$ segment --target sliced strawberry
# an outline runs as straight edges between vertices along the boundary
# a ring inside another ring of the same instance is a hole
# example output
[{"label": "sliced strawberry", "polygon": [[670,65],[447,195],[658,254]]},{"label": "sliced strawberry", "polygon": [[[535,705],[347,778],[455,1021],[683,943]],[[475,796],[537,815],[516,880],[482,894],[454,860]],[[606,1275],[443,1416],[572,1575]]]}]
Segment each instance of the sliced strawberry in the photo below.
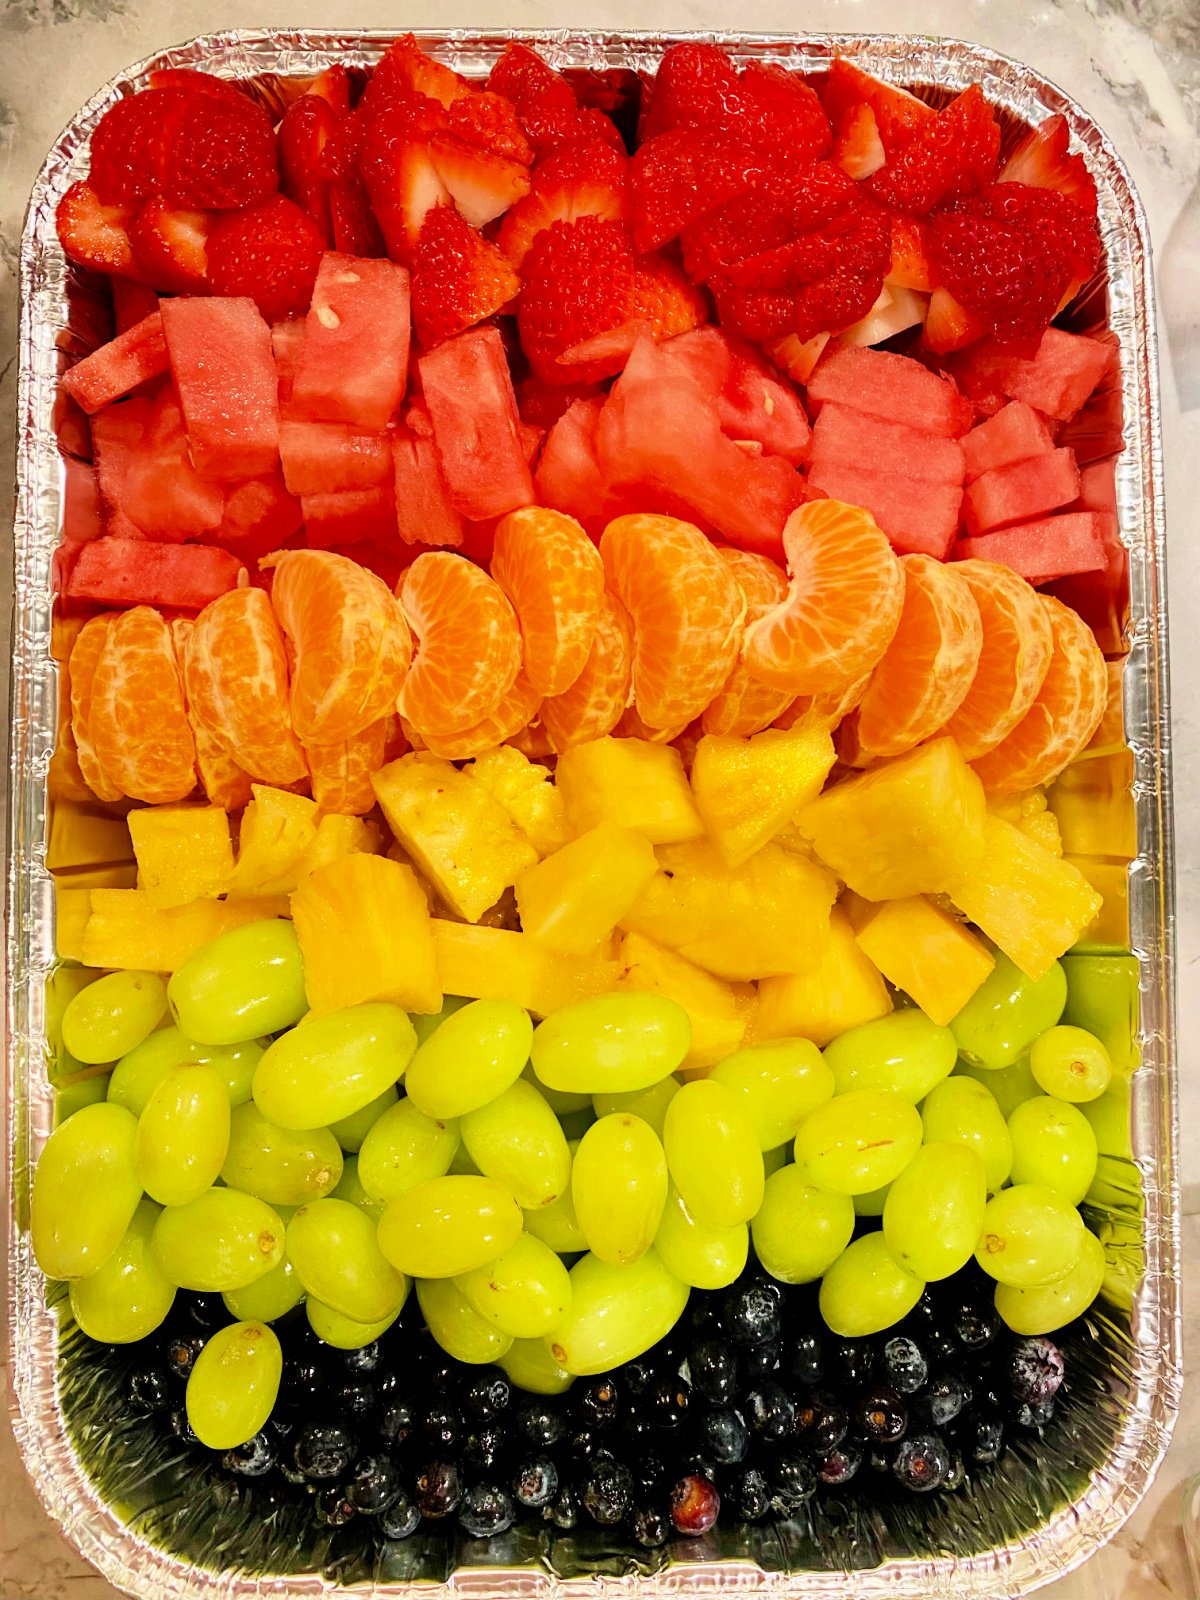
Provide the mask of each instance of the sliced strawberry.
[{"label": "sliced strawberry", "polygon": [[674,262],[658,253],[638,258],[628,303],[628,319],[659,341],[689,332],[709,321],[709,306],[704,294],[693,285]]},{"label": "sliced strawberry", "polygon": [[887,282],[926,293],[933,288],[926,238],[926,224],[919,219],[897,215],[891,219],[892,255],[887,274]]},{"label": "sliced strawberry", "polygon": [[59,239],[68,258],[82,265],[113,275],[138,276],[128,231],[137,208],[131,203],[104,204],[89,183],[80,180],[67,190],[57,208],[56,225]]},{"label": "sliced strawberry", "polygon": [[340,253],[378,259],[386,254],[386,245],[364,186],[356,180],[352,182],[335,181],[331,183],[329,193],[330,216],[334,247]]},{"label": "sliced strawberry", "polygon": [[524,133],[511,100],[488,90],[454,102],[447,111],[447,128],[455,137],[527,166],[532,164],[534,157],[533,147]]},{"label": "sliced strawberry", "polygon": [[860,180],[870,177],[884,165],[887,159],[874,112],[867,104],[860,104],[852,107],[838,129],[833,145],[832,160],[853,179]]},{"label": "sliced strawberry", "polygon": [[636,265],[626,228],[619,223],[587,216],[575,222],[555,222],[537,236],[523,263],[517,318],[522,346],[534,373],[548,383],[596,380],[620,369],[624,361],[599,361],[594,367],[560,367],[558,358],[568,349],[624,323]]},{"label": "sliced strawberry", "polygon": [[995,179],[999,149],[999,126],[978,85],[973,84],[926,123],[900,152],[890,157],[887,165],[870,179],[869,188],[882,203],[896,210],[923,216],[945,201],[977,192]]},{"label": "sliced strawberry", "polygon": [[815,92],[799,75],[777,64],[755,62],[742,69],[738,82],[739,109],[729,124],[742,138],[763,148],[784,150],[796,161],[805,162],[817,159],[829,151],[832,137],[829,120]]},{"label": "sliced strawberry", "polygon": [[426,215],[436,206],[452,204],[450,193],[440,179],[429,146],[423,142],[407,142],[393,147],[378,163],[369,162],[364,151],[364,173],[373,210],[381,228],[389,257],[402,262],[408,261]]},{"label": "sliced strawberry", "polygon": [[150,73],[149,84],[154,89],[175,89],[185,91],[190,95],[203,95],[230,100],[247,98],[246,94],[236,81],[221,78],[199,70],[182,68],[164,68]]},{"label": "sliced strawberry", "polygon": [[940,287],[932,292],[925,320],[922,344],[935,354],[942,355],[961,349],[985,335],[988,325],[980,318],[963,307],[946,288]]},{"label": "sliced strawberry", "polygon": [[172,204],[188,208],[229,209],[256,203],[269,197],[279,187],[275,133],[266,109],[243,95],[196,94],[190,98],[170,131],[165,156],[163,193]]},{"label": "sliced strawberry", "polygon": [[770,346],[769,352],[775,362],[797,383],[806,384],[831,337],[830,333],[821,333],[806,341],[802,341],[794,334],[787,335]]},{"label": "sliced strawberry", "polygon": [[352,75],[349,68],[342,64],[336,63],[325,69],[314,78],[305,93],[323,99],[341,117],[351,110]]},{"label": "sliced strawberry", "polygon": [[670,47],[662,57],[652,83],[644,93],[638,141],[642,143],[673,128],[691,126],[711,126],[726,119],[728,108],[738,106],[738,73],[727,51],[714,44],[688,41]]},{"label": "sliced strawberry", "polygon": [[343,117],[338,118],[328,132],[320,151],[321,174],[332,182],[353,180],[360,183],[360,156],[368,123],[368,114],[359,108]]},{"label": "sliced strawberry", "polygon": [[613,221],[625,220],[628,159],[597,143],[575,143],[553,153],[533,168],[530,194],[517,202],[505,216],[497,238],[501,249],[518,268],[537,234],[555,221],[574,222],[587,215]]},{"label": "sliced strawberry", "polygon": [[844,58],[834,58],[820,88],[820,96],[832,125],[837,129],[843,125],[849,113],[859,104],[865,104],[872,110],[880,137],[888,155],[895,154],[911,141],[918,131],[935,116],[934,109],[904,89],[880,81],[870,76]]},{"label": "sliced strawberry", "polygon": [[1012,181],[1035,187],[1057,190],[1064,193],[1092,219],[1096,216],[1097,202],[1095,184],[1082,154],[1069,155],[1070,132],[1065,119],[1060,113],[1047,118],[1021,142],[1000,171],[999,182]]},{"label": "sliced strawberry", "polygon": [[133,202],[157,192],[161,184],[167,139],[175,119],[188,101],[179,89],[151,89],[123,97],[104,114],[91,137],[89,182],[104,203]]},{"label": "sliced strawberry", "polygon": [[160,308],[157,293],[149,286],[128,278],[114,277],[111,284],[114,311],[115,331],[118,335],[135,326]]},{"label": "sliced strawberry", "polygon": [[414,36],[410,33],[394,42],[376,66],[364,98],[372,103],[410,92],[429,98],[446,107],[474,92],[470,84],[451,69],[435,60],[422,51]]},{"label": "sliced strawberry", "polygon": [[144,280],[159,290],[170,293],[201,294],[208,292],[207,242],[215,220],[211,212],[173,208],[158,196],[143,202],[130,229],[130,238],[137,267]]},{"label": "sliced strawberry", "polygon": [[521,163],[447,134],[439,134],[430,139],[429,150],[437,174],[465,218],[473,227],[482,228],[502,214],[530,191],[529,169]]},{"label": "sliced strawberry", "polygon": [[293,102],[284,115],[278,131],[278,141],[281,191],[309,215],[328,244],[333,242],[329,202],[329,181],[324,160],[324,151],[341,118],[326,98],[308,93]]},{"label": "sliced strawberry", "polygon": [[633,157],[631,175],[633,233],[638,250],[656,249],[678,236],[683,228],[751,188],[767,185],[780,174],[774,159],[722,128],[688,128],[671,129],[642,145]]},{"label": "sliced strawberry", "polygon": [[571,127],[579,112],[576,96],[568,82],[528,46],[511,41],[490,72],[487,82],[487,90],[509,99],[523,128],[536,151],[543,153],[562,141],[563,132]]},{"label": "sliced strawberry", "polygon": [[433,208],[424,219],[412,256],[412,313],[415,332],[427,349],[493,315],[518,294],[521,281],[505,256],[469,224],[455,207],[443,205]]},{"label": "sliced strawberry", "polygon": [[268,322],[302,314],[308,309],[324,243],[312,219],[284,195],[275,195],[265,202],[218,217],[208,242],[209,281],[214,295],[252,297]]},{"label": "sliced strawberry", "polygon": [[684,265],[693,282],[706,282],[721,268],[746,256],[787,243],[795,234],[793,209],[783,192],[765,187],[739,195],[685,228],[681,237]]}]

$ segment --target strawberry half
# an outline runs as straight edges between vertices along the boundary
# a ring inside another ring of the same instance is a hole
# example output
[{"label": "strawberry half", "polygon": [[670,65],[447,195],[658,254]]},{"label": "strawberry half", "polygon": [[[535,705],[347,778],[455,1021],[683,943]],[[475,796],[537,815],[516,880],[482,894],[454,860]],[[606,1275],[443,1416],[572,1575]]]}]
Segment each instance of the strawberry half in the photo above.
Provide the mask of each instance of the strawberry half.
[{"label": "strawberry half", "polygon": [[191,96],[202,95],[230,100],[247,98],[246,94],[236,81],[225,79],[196,69],[176,68],[163,68],[150,73],[149,83],[152,89],[170,89],[184,91]]},{"label": "strawberry half", "polygon": [[305,212],[281,194],[257,205],[228,213],[218,218],[208,241],[209,282],[214,295],[253,297],[266,321],[273,322],[304,313],[309,307],[324,243],[318,229]]},{"label": "strawberry half", "polygon": [[257,203],[275,192],[278,186],[276,140],[270,117],[263,107],[243,95],[196,94],[190,97],[170,132],[165,155],[163,195],[173,204],[187,208],[229,209]]},{"label": "strawberry half", "polygon": [[353,79],[349,68],[342,64],[335,63],[314,77],[305,94],[322,99],[341,117],[350,111]]},{"label": "strawberry half", "polygon": [[334,248],[343,253],[371,258],[383,257],[386,253],[386,245],[378,223],[372,210],[366,189],[357,178],[352,181],[335,181],[331,183],[329,193],[330,216]]},{"label": "strawberry half", "polygon": [[822,161],[804,169],[786,182],[773,175],[759,188],[749,190],[685,228],[682,238],[684,266],[695,282],[707,282],[715,272],[749,256],[776,249],[845,215],[865,209],[863,192],[832,162]]},{"label": "strawberry half", "polygon": [[676,238],[685,227],[749,189],[767,187],[780,178],[787,165],[725,130],[684,127],[662,133],[641,146],[633,158],[631,174],[633,235],[638,250],[656,249]]},{"label": "strawberry half", "polygon": [[150,89],[121,98],[104,114],[91,137],[89,181],[104,204],[135,201],[153,194],[161,187],[167,139],[174,122],[188,101],[180,89]]},{"label": "strawberry half", "polygon": [[80,180],[71,186],[60,201],[56,213],[56,227],[63,249],[70,259],[84,266],[115,275],[137,277],[137,272],[128,231],[136,212],[135,205],[126,203],[104,204],[89,183]]},{"label": "strawberry half", "polygon": [[815,160],[829,151],[832,137],[829,120],[814,90],[797,74],[777,64],[752,63],[741,71],[738,82],[738,107],[736,116],[728,119],[732,130],[749,142],[765,149],[777,149],[786,153],[793,164]]},{"label": "strawberry half", "polygon": [[933,287],[927,245],[926,232],[927,224],[922,220],[904,216],[894,216],[891,220],[892,253],[886,279],[891,283],[921,292],[930,292]]},{"label": "strawberry half", "polygon": [[882,82],[864,72],[844,58],[835,58],[820,86],[820,97],[833,127],[841,128],[850,114],[858,105],[865,105],[872,111],[885,151],[890,156],[903,149],[936,114],[933,108],[902,88]]},{"label": "strawberry half", "polygon": [[895,210],[923,216],[946,201],[977,192],[995,179],[999,149],[999,129],[993,112],[978,85],[972,85],[923,126],[901,152],[889,158],[888,164],[870,179],[869,189],[883,204]]},{"label": "strawberry half", "polygon": [[521,163],[448,134],[433,135],[429,143],[429,150],[436,173],[467,221],[474,227],[481,228],[501,215],[530,191],[529,169]]},{"label": "strawberry half", "polygon": [[999,182],[1013,181],[1033,187],[1056,190],[1065,194],[1091,218],[1096,217],[1097,203],[1095,183],[1081,154],[1069,154],[1069,129],[1065,119],[1060,113],[1047,118],[1019,144],[999,173]]},{"label": "strawberry half", "polygon": [[329,180],[324,161],[324,150],[342,119],[327,99],[309,92],[295,100],[283,117],[278,130],[278,142],[281,191],[309,215],[328,244],[333,241],[329,203]]},{"label": "strawberry half", "polygon": [[529,167],[534,159],[534,149],[523,131],[512,102],[501,95],[486,90],[454,102],[447,111],[447,131],[459,139]]},{"label": "strawberry half", "polygon": [[516,296],[521,286],[515,270],[503,254],[470,225],[453,205],[438,205],[425,216],[412,255],[412,312],[415,331],[426,349],[478,323],[497,312]]},{"label": "strawberry half", "polygon": [[738,103],[738,73],[728,53],[717,45],[690,41],[671,46],[663,55],[651,85],[644,91],[643,108],[639,128],[639,144],[676,127],[711,126],[726,119],[728,108]]},{"label": "strawberry half", "polygon": [[571,127],[579,112],[579,106],[570,84],[535,52],[523,44],[510,42],[491,70],[487,82],[488,90],[507,99],[512,105],[525,133],[537,151],[542,154],[561,140],[563,131]]},{"label": "strawberry half", "polygon": [[204,294],[208,292],[207,242],[215,220],[210,212],[170,207],[161,197],[153,197],[142,204],[130,228],[130,238],[137,267],[145,281],[165,293]]},{"label": "strawberry half", "polygon": [[853,179],[860,180],[870,177],[886,163],[886,156],[874,112],[864,103],[851,109],[837,131],[832,150],[832,160]]},{"label": "strawberry half", "polygon": [[536,235],[556,221],[572,222],[588,215],[611,221],[625,220],[628,159],[600,143],[577,143],[554,152],[533,169],[529,195],[519,200],[505,216],[497,240],[505,255],[519,268]]},{"label": "strawberry half", "polygon": [[586,365],[560,366],[559,359],[566,351],[625,323],[636,263],[626,227],[617,222],[587,216],[575,222],[556,221],[536,237],[523,263],[516,315],[521,344],[535,375],[547,383],[592,381],[619,371],[629,351]]},{"label": "strawberry half", "polygon": [[453,70],[438,62],[422,51],[414,36],[410,33],[394,42],[376,65],[364,96],[364,102],[373,106],[379,102],[412,93],[429,98],[446,108],[475,92],[470,84]]}]

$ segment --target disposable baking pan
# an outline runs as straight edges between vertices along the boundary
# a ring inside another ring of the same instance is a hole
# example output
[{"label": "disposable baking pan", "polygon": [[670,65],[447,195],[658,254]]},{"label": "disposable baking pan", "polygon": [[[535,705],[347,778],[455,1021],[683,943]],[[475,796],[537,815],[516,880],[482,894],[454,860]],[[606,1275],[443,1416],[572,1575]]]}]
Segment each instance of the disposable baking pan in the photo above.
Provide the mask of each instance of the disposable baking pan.
[{"label": "disposable baking pan", "polygon": [[[1014,132],[1059,111],[1096,179],[1105,264],[1073,315],[1077,328],[1109,331],[1120,361],[1098,428],[1124,427],[1116,474],[1120,531],[1129,556],[1130,595],[1123,688],[1125,738],[1134,754],[1137,856],[1129,871],[1130,949],[1137,958],[1140,1067],[1132,1081],[1130,1142],[1108,1150],[1089,1218],[1106,1243],[1109,1278],[1070,1353],[1071,1392],[1043,1441],[1018,1446],[970,1491],[914,1502],[858,1494],[777,1529],[732,1528],[643,1557],[600,1530],[574,1536],[518,1530],[496,1542],[413,1540],[375,1554],[367,1541],[330,1544],[285,1515],[251,1520],[236,1488],[183,1469],[178,1454],[123,1415],[111,1372],[79,1336],[34,1265],[27,1224],[31,1172],[52,1124],[53,1096],[47,1081],[46,988],[55,968],[53,883],[45,867],[49,813],[45,784],[56,733],[57,683],[49,652],[54,560],[64,510],[64,454],[73,444],[56,401],[61,367],[108,336],[99,286],[67,266],[55,235],[54,210],[67,186],[86,172],[87,140],[104,110],[158,67],[193,67],[255,81],[265,99],[280,107],[286,80],[307,77],[336,60],[369,65],[389,42],[388,33],[277,31],[213,33],[143,62],[93,96],[54,144],[32,193],[21,253],[18,497],[16,516],[6,972],[7,1114],[12,1163],[9,1306],[14,1425],[29,1475],[49,1514],[84,1556],[118,1587],[146,1598],[408,1592],[414,1584],[513,1599],[606,1590],[633,1595],[768,1591],[796,1596],[995,1597],[1026,1593],[1084,1561],[1123,1523],[1145,1493],[1168,1442],[1180,1391],[1173,946],[1174,928],[1164,529],[1155,327],[1146,218],[1122,160],[1101,129],[1057,87],[1026,65],[968,43],[912,36],[721,36],[738,61],[769,60],[818,72],[834,54],[941,100],[977,81]],[[522,38],[599,90],[620,95],[683,35],[592,33],[424,33],[422,44],[469,76],[482,76],[509,39]]]}]

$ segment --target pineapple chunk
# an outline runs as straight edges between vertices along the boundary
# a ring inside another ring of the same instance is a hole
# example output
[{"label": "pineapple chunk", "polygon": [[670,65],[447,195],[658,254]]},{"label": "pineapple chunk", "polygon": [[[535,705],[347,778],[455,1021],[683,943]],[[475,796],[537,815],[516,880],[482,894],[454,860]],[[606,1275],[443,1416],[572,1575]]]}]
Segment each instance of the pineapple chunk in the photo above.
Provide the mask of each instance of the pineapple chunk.
[{"label": "pineapple chunk", "polygon": [[148,903],[164,907],[180,905],[199,898],[214,898],[226,890],[234,865],[228,815],[222,808],[208,805],[181,804],[163,805],[129,812],[128,825],[138,868],[138,887],[154,897]]},{"label": "pineapple chunk", "polygon": [[53,874],[105,865],[132,863],[134,854],[125,818],[65,799],[52,807],[46,853],[46,868]]},{"label": "pineapple chunk", "polygon": [[858,946],[891,984],[905,993],[938,1025],[947,1025],[977,990],[995,965],[993,954],[963,924],[921,896],[885,903],[855,929]]},{"label": "pineapple chunk", "polygon": [[409,753],[375,773],[371,781],[391,831],[452,910],[469,922],[476,923],[525,869],[538,861],[537,851],[483,783],[473,781],[449,761],[424,753]]},{"label": "pineapple chunk", "polygon": [[631,738],[620,739],[609,736],[574,747],[559,756],[555,779],[564,801],[571,830],[577,835],[605,821],[640,833],[653,844],[671,844],[699,838],[705,830],[689,787],[681,756],[672,746]]},{"label": "pineapple chunk", "polygon": [[473,998],[509,1000],[540,1017],[581,1001],[611,992],[619,984],[621,964],[604,952],[581,958],[562,955],[546,948],[527,934],[504,929],[477,926],[434,918],[431,925],[442,987],[445,993]]},{"label": "pineapple chunk", "polygon": [[796,820],[800,828],[813,842],[816,854],[857,893],[871,900],[899,899],[942,890],[971,870],[982,858],[987,811],[982,786],[951,738],[942,737],[838,784],[801,810]]},{"label": "pineapple chunk", "polygon": [[360,853],[373,854],[378,852],[381,841],[379,828],[361,817],[330,813],[320,817],[313,840],[304,853],[296,869],[298,879],[301,883],[306,875],[332,863]]},{"label": "pineapple chunk", "polygon": [[879,972],[858,945],[849,919],[836,907],[831,915],[829,939],[822,964],[808,973],[764,979],[758,989],[757,1037],[761,1040],[791,1037],[805,1037],[821,1048],[844,1032],[891,1012],[894,1003]]},{"label": "pineapple chunk", "polygon": [[674,1000],[687,1012],[692,1026],[691,1046],[683,1067],[710,1070],[742,1045],[749,1021],[754,992],[749,984],[733,984],[717,979],[681,956],[636,932],[626,933],[618,951],[623,970],[619,988],[658,994]]},{"label": "pineapple chunk", "polygon": [[411,868],[377,855],[357,853],[311,871],[291,897],[292,916],[304,963],[306,995],[314,1014],[371,1001],[391,1002],[426,1015],[441,1010],[442,998],[425,891]]},{"label": "pineapple chunk", "polygon": [[231,899],[264,895],[287,894],[297,886],[302,872],[302,860],[316,838],[318,809],[314,801],[286,790],[254,783],[251,803],[246,806],[242,816],[237,862],[229,882],[228,892]]},{"label": "pineapple chunk", "polygon": [[1038,787],[1008,797],[989,799],[988,806],[989,813],[1009,822],[1027,836],[1056,856],[1063,855],[1063,846],[1058,822],[1052,811],[1048,809],[1046,791]]},{"label": "pineapple chunk", "polygon": [[821,866],[769,843],[741,867],[727,867],[708,839],[662,847],[658,853],[661,868],[621,922],[624,929],[645,935],[719,977],[737,981],[812,969],[821,963],[828,939],[829,917],[838,886]]},{"label": "pineapple chunk", "polygon": [[535,764],[511,745],[502,745],[481,755],[461,769],[466,775],[481,783],[503,807],[540,856],[546,856],[561,848],[570,838],[563,796],[550,780],[549,768]]},{"label": "pineapple chunk", "polygon": [[839,898],[838,906],[849,920],[856,933],[876,914],[884,902],[876,902],[868,900],[850,890],[845,890]]},{"label": "pineapple chunk", "polygon": [[221,933],[250,922],[289,915],[287,897],[273,896],[227,901],[201,899],[182,906],[164,908],[149,904],[146,890],[92,890],[91,912],[83,933],[81,959],[87,967],[173,972],[198,948]]},{"label": "pineapple chunk", "polygon": [[636,901],[658,870],[653,848],[641,834],[602,823],[522,873],[516,881],[516,898],[522,929],[553,950],[581,956],[591,953],[607,938]]},{"label": "pineapple chunk", "polygon": [[1130,945],[1128,864],[1120,860],[1107,860],[1092,856],[1072,854],[1065,859],[1079,871],[1102,899],[1102,904],[1096,915],[1080,933],[1073,948],[1083,953],[1107,953],[1128,951]]},{"label": "pineapple chunk", "polygon": [[1134,760],[1132,752],[1124,748],[1119,753],[1076,762],[1062,773],[1045,797],[1059,825],[1063,850],[1070,855],[1103,856],[1130,862],[1137,855],[1136,818],[1133,798]]},{"label": "pineapple chunk", "polygon": [[954,905],[977,926],[1030,978],[1038,980],[1075,941],[1100,910],[1101,898],[1075,866],[1057,858],[999,817],[987,816],[983,857],[974,867],[944,886]]},{"label": "pineapple chunk", "polygon": [[798,809],[817,797],[836,758],[833,743],[826,727],[801,723],[788,730],[770,729],[750,737],[706,735],[698,740],[691,770],[691,784],[697,807],[710,838],[728,865],[739,866],[790,823]]},{"label": "pineapple chunk", "polygon": [[56,953],[60,960],[78,961],[82,959],[83,935],[91,910],[91,889],[68,888],[56,883],[54,895],[55,915],[55,943]]}]

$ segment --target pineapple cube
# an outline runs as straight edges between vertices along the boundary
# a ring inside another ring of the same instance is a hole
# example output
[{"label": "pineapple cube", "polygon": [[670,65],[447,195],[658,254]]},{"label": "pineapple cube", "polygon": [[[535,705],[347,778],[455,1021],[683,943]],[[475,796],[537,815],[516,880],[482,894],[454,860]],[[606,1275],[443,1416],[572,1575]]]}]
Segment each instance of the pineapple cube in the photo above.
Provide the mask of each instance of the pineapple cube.
[{"label": "pineapple cube", "polygon": [[551,781],[550,769],[534,763],[512,745],[502,745],[483,753],[461,769],[466,775],[482,784],[503,807],[540,856],[546,856],[561,848],[570,838],[563,796]]},{"label": "pineapple cube", "polygon": [[725,735],[705,735],[698,740],[691,770],[691,783],[696,805],[710,838],[727,865],[739,866],[790,823],[798,809],[817,797],[835,760],[834,744],[826,727],[801,723],[788,730],[770,729],[748,738]]},{"label": "pineapple cube", "polygon": [[138,887],[154,897],[148,902],[163,907],[183,904],[198,898],[214,898],[226,890],[234,865],[228,815],[222,808],[208,805],[181,804],[156,806],[129,812],[128,826],[138,867]]},{"label": "pineapple cube", "polygon": [[55,943],[56,953],[60,960],[81,961],[84,930],[91,912],[91,890],[82,888],[68,888],[56,883],[54,895],[55,915]]},{"label": "pineapple cube", "polygon": [[300,883],[310,872],[359,853],[377,854],[381,841],[379,828],[361,817],[331,813],[321,816],[317,823],[315,836],[298,863],[296,871]]},{"label": "pineapple cube", "polygon": [[836,785],[800,811],[796,820],[802,832],[812,839],[816,854],[857,893],[871,900],[899,899],[942,890],[968,873],[982,859],[987,811],[982,786],[951,738],[941,737]]},{"label": "pineapple cube", "polygon": [[1132,752],[1124,748],[1119,753],[1076,762],[1065,770],[1046,794],[1047,802],[1058,823],[1064,851],[1070,855],[1104,856],[1129,861],[1137,855],[1136,818],[1133,798],[1134,760]]},{"label": "pineapple cube", "polygon": [[623,971],[619,987],[629,991],[654,993],[674,1000],[687,1012],[693,1028],[690,1051],[683,1065],[695,1069],[711,1069],[742,1045],[749,1023],[754,991],[749,984],[730,984],[712,976],[681,956],[636,932],[626,933],[618,950]]},{"label": "pineapple cube", "polygon": [[1064,853],[1058,820],[1048,807],[1046,791],[1038,787],[1011,796],[988,800],[989,813],[1004,819],[1057,857]]},{"label": "pineapple cube", "polygon": [[893,986],[907,994],[936,1024],[945,1025],[962,1009],[996,964],[991,953],[963,924],[921,896],[884,903],[855,931],[858,947]]},{"label": "pineapple cube", "polygon": [[132,863],[134,852],[125,818],[94,807],[64,800],[52,806],[45,862],[47,870],[54,874],[100,866]]},{"label": "pineapple cube", "polygon": [[516,900],[523,931],[552,949],[578,956],[590,954],[608,937],[654,876],[658,866],[652,845],[639,833],[602,823],[526,870],[516,880]]},{"label": "pineapple cube", "polygon": [[874,916],[885,902],[876,902],[868,900],[848,889],[839,897],[838,906],[849,920],[856,933]]},{"label": "pineapple cube", "polygon": [[229,898],[287,894],[297,886],[301,875],[303,858],[315,840],[319,811],[314,801],[291,791],[254,783],[251,798],[242,815],[237,862],[229,882]]},{"label": "pineapple cube", "polygon": [[1130,945],[1128,863],[1120,860],[1114,861],[1090,856],[1073,854],[1064,858],[1079,871],[1102,899],[1101,907],[1094,918],[1081,932],[1073,947],[1081,952],[1126,952]]},{"label": "pineapple cube", "polygon": [[254,897],[233,901],[201,899],[182,906],[163,908],[149,903],[147,890],[98,890],[91,892],[91,913],[84,929],[80,959],[89,967],[173,972],[198,948],[223,932],[244,924],[290,914],[285,896]]},{"label": "pineapple cube", "polygon": [[443,992],[471,998],[511,1000],[540,1018],[580,1001],[611,992],[617,987],[622,972],[619,962],[603,952],[579,959],[550,950],[527,934],[504,929],[478,926],[434,918],[431,925]]},{"label": "pineapple cube", "polygon": [[705,839],[662,847],[658,852],[660,869],[622,921],[622,926],[673,950],[710,973],[734,981],[747,981],[768,975],[804,971],[820,966],[828,940],[830,912],[838,886],[820,865],[769,843],[739,867],[727,867],[712,843]]},{"label": "pineapple cube", "polygon": [[944,886],[954,905],[986,934],[1025,974],[1036,981],[1046,973],[1057,958],[1070,948],[1099,911],[1102,900],[1075,865],[1055,857],[1000,817],[986,817],[983,858],[961,876]]},{"label": "pineapple cube", "polygon": [[411,868],[377,855],[357,853],[311,871],[291,896],[292,917],[304,962],[306,995],[314,1014],[371,1001],[393,1002],[408,1010],[428,1014],[441,1010],[442,998],[425,891]]},{"label": "pineapple cube", "polygon": [[371,781],[392,833],[452,910],[470,923],[477,922],[524,870],[538,861],[537,851],[484,784],[472,780],[449,761],[424,753],[409,753],[374,774]]},{"label": "pineapple cube", "polygon": [[571,830],[575,835],[606,821],[642,834],[653,844],[671,844],[699,838],[705,830],[687,781],[681,754],[671,746],[633,738],[616,738],[609,736],[574,747],[558,758],[555,781],[564,801]]},{"label": "pineapple cube", "polygon": [[880,973],[858,945],[849,919],[836,907],[831,916],[829,939],[821,965],[807,973],[765,979],[758,986],[757,1038],[762,1039],[805,1037],[821,1048],[845,1031],[890,1013],[894,1003]]}]

